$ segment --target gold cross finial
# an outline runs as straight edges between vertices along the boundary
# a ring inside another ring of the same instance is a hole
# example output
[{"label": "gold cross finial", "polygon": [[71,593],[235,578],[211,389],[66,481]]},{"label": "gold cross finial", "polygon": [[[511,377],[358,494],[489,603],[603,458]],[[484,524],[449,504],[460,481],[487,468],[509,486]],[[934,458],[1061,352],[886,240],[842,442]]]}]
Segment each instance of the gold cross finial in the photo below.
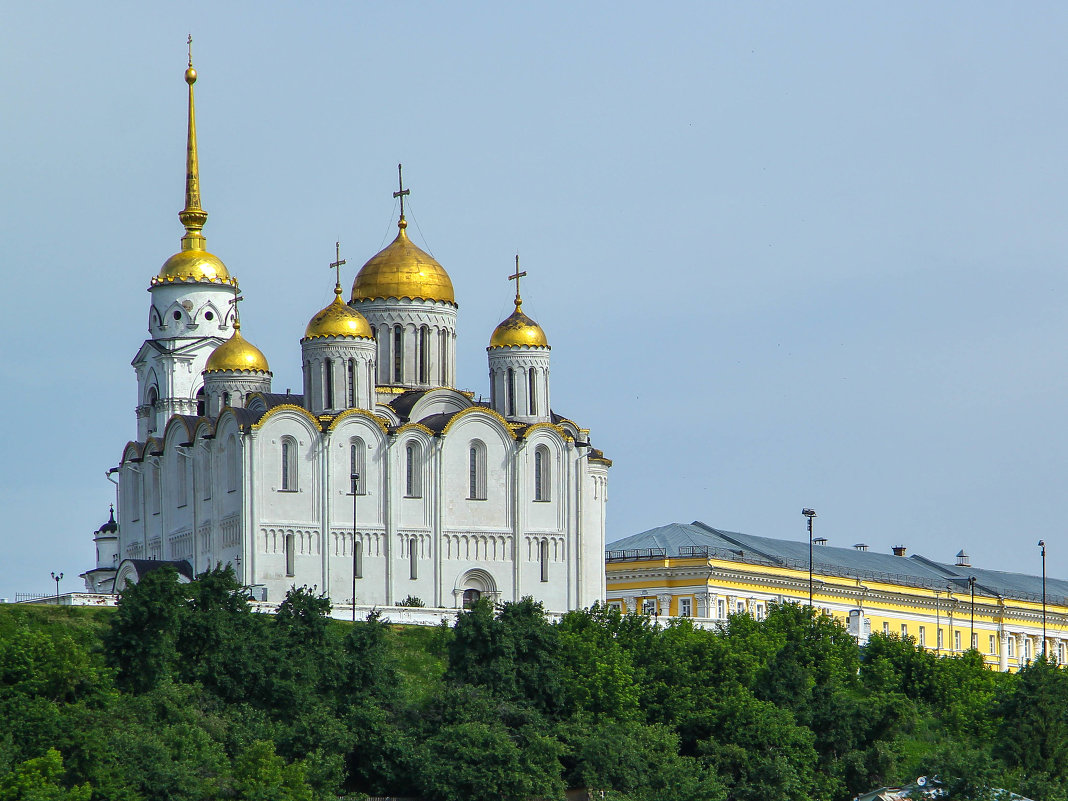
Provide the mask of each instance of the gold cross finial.
[{"label": "gold cross finial", "polygon": [[191,33],[187,37],[188,55],[188,67],[192,67],[191,47],[192,39]]},{"label": "gold cross finial", "polygon": [[527,275],[527,271],[519,271],[519,255],[516,253],[515,260],[515,273],[509,276],[509,280],[516,280],[516,291],[515,304],[517,308],[521,305],[520,288],[520,279]]},{"label": "gold cross finial", "polygon": [[233,306],[234,314],[234,327],[236,333],[240,328],[238,303],[245,299],[239,295],[239,288],[235,280],[233,286],[234,298],[229,301],[229,305]]},{"label": "gold cross finial", "polygon": [[404,197],[410,194],[410,189],[405,189],[403,185],[402,172],[402,164],[398,163],[398,168],[399,191],[393,193],[393,198],[400,198],[400,219],[403,221],[405,217],[404,210]]},{"label": "gold cross finial", "polygon": [[348,261],[340,259],[340,246],[339,241],[336,244],[336,260],[330,264],[330,268],[335,269],[336,271],[336,286],[335,291],[339,296],[341,293],[340,276],[340,266],[345,265]]}]

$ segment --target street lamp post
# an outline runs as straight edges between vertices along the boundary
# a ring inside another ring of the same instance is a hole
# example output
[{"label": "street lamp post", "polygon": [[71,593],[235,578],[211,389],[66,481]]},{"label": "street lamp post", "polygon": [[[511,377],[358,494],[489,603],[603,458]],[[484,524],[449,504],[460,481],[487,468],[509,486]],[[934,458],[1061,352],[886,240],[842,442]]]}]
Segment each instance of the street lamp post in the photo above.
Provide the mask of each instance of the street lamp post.
[{"label": "street lamp post", "polygon": [[1044,540],[1040,540],[1037,545],[1041,548],[1042,568],[1042,613],[1043,635],[1042,652],[1044,659],[1046,656],[1046,622],[1046,550]]},{"label": "street lamp post", "polygon": [[356,586],[358,574],[357,551],[357,493],[359,477],[358,473],[354,472],[350,475],[353,498],[353,533],[352,556],[352,620],[354,624],[356,620]]},{"label": "street lamp post", "polygon": [[59,586],[60,582],[64,576],[63,572],[58,573],[52,572],[51,575],[56,584],[56,597],[58,602],[59,594]]},{"label": "street lamp post", "polygon": [[802,513],[807,519],[807,524],[809,540],[809,606],[811,610],[813,601],[813,519],[817,516],[815,511],[809,508],[803,508]]}]

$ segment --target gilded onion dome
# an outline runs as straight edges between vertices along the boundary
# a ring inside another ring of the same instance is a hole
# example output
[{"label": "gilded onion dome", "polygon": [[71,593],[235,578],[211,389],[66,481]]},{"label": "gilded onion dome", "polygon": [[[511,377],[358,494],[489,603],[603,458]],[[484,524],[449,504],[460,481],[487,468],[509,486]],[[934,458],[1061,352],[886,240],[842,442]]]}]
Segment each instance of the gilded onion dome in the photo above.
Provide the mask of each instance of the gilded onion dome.
[{"label": "gilded onion dome", "polygon": [[413,243],[406,234],[407,223],[402,215],[398,223],[399,232],[393,242],[373,257],[361,268],[354,282],[351,297],[352,301],[392,298],[404,298],[442,301],[455,304],[454,289],[450,278],[440,263]]},{"label": "gilded onion dome", "polygon": [[522,312],[522,299],[517,297],[515,301],[515,311],[497,326],[491,337],[489,349],[519,346],[550,349],[544,330],[533,320]]},{"label": "gilded onion dome", "polygon": [[373,339],[372,329],[364,316],[355,309],[344,303],[342,299],[342,288],[338,285],[335,289],[335,297],[332,303],[317,313],[307,325],[304,340],[327,337],[348,337]]},{"label": "gilded onion dome", "polygon": [[234,332],[230,339],[217,347],[208,358],[203,373],[232,372],[261,373],[270,374],[269,365],[263,353],[240,334],[240,322],[234,321]]},{"label": "gilded onion dome", "polygon": [[190,51],[189,64],[184,76],[189,88],[185,206],[178,216],[186,230],[181,242],[181,250],[166,261],[157,276],[152,279],[151,285],[173,282],[187,282],[234,283],[222,261],[217,257],[205,250],[205,239],[201,231],[209,215],[200,207],[199,178],[193,86],[197,78],[196,70],[192,66]]}]

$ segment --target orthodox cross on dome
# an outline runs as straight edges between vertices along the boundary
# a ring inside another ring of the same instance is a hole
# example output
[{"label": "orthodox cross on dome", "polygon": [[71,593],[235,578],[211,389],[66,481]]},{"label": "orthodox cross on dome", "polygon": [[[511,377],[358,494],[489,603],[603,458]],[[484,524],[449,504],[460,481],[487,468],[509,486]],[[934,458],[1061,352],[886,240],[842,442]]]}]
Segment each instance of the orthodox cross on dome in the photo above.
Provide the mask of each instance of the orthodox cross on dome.
[{"label": "orthodox cross on dome", "polygon": [[400,198],[400,219],[404,221],[404,197],[410,195],[410,189],[405,189],[403,185],[402,170],[402,164],[398,163],[398,171],[399,191],[393,193],[393,198]]},{"label": "orthodox cross on dome", "polygon": [[239,295],[239,288],[235,280],[233,286],[234,298],[228,302],[233,308],[234,325],[235,331],[240,329],[239,312],[238,304],[245,299]]},{"label": "orthodox cross on dome", "polygon": [[336,260],[329,265],[331,269],[336,269],[336,289],[340,291],[340,267],[346,264],[347,260],[340,259],[340,246],[339,241],[336,244]]},{"label": "orthodox cross on dome", "polygon": [[526,276],[528,272],[519,270],[519,255],[516,253],[515,260],[516,268],[515,273],[509,276],[508,280],[516,280],[516,291],[515,304],[517,308],[521,305],[520,288],[520,278]]},{"label": "orthodox cross on dome", "polygon": [[187,37],[188,55],[188,67],[192,67],[191,47],[192,39],[191,33]]}]

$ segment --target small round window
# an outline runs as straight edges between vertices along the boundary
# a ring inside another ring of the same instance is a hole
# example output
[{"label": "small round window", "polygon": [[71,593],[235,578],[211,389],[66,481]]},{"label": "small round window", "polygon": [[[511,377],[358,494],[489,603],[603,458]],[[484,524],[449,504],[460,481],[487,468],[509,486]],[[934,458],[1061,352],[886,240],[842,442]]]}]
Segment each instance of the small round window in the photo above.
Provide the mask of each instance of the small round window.
[{"label": "small round window", "polygon": [[205,320],[210,321],[214,319],[214,316],[212,312],[208,311],[209,312],[205,312],[204,316]]},{"label": "small round window", "polygon": [[173,319],[178,322],[181,318],[181,313],[177,311],[173,311]]}]

